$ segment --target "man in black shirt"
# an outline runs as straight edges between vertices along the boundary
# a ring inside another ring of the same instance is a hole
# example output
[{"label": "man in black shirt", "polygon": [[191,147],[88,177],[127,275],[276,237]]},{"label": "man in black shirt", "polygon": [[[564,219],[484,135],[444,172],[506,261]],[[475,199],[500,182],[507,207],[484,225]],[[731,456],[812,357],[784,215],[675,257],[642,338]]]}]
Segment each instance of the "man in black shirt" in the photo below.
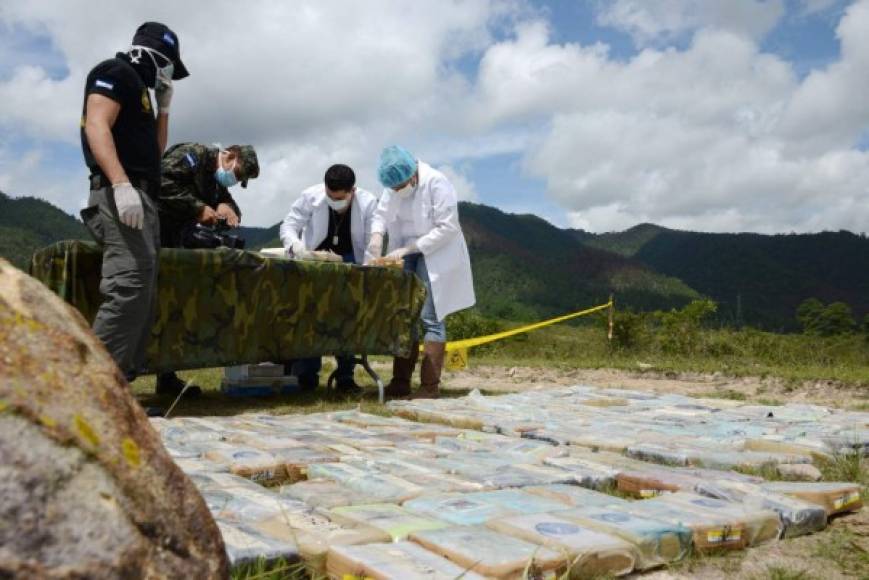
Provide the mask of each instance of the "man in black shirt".
[{"label": "man in black shirt", "polygon": [[[102,276],[100,290],[105,298],[94,320],[94,330],[128,379],[135,379],[142,366],[153,317],[157,274],[157,256],[159,249],[159,225],[156,205],[160,186],[160,159],[167,142],[169,109],[173,92],[173,81],[187,77],[189,73],[181,60],[179,39],[175,33],[163,24],[148,21],[137,29],[130,50],[96,65],[87,76],[81,125],[81,141],[85,161],[90,171],[90,193],[88,207],[82,211],[82,218],[92,235],[103,248]],[[154,89],[157,106],[156,119],[149,89]]]},{"label": "man in black shirt", "polygon": [[[355,173],[347,165],[337,164],[327,169],[323,183],[307,188],[293,204],[280,229],[280,236],[289,256],[298,259],[326,259],[363,264],[366,257],[365,252],[371,237],[371,223],[378,200],[370,193],[355,186]],[[360,391],[353,378],[355,364],[353,353],[336,356],[337,366],[336,384],[339,390],[349,394]],[[318,386],[321,358],[298,359],[292,367],[302,388],[314,389]]]}]

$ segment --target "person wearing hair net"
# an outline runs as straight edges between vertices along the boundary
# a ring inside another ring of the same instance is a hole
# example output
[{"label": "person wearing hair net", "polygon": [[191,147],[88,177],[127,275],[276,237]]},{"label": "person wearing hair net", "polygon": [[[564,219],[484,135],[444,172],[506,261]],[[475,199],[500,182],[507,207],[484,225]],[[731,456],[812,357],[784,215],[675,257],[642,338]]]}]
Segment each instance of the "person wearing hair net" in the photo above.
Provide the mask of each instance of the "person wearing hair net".
[{"label": "person wearing hair net", "polygon": [[[414,396],[424,398],[436,398],[439,393],[440,378],[445,356],[446,330],[445,319],[450,314],[475,305],[475,297],[468,249],[459,222],[456,190],[443,174],[415,157],[403,147],[395,145],[382,150],[379,165],[379,179],[385,187],[372,221],[372,235],[367,254],[373,257],[382,256],[384,235],[388,233],[388,258],[403,259],[405,270],[416,273],[426,286],[427,296],[421,314],[423,331],[423,355],[420,371],[421,387]],[[394,357],[392,378],[384,393],[391,397],[411,396],[410,383],[419,352],[419,329],[414,325],[410,357]]]}]

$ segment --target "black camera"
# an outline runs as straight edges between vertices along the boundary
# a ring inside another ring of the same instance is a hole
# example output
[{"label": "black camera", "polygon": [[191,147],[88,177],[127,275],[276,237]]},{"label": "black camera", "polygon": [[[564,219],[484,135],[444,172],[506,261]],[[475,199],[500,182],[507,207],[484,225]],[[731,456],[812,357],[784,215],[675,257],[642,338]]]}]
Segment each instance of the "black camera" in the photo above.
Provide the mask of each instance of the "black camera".
[{"label": "black camera", "polygon": [[225,218],[218,218],[217,223],[213,226],[208,226],[201,224],[195,224],[191,227],[186,229],[183,235],[183,245],[185,248],[198,249],[214,249],[220,247],[225,247],[235,249],[244,249],[245,245],[245,241],[242,237],[232,234],[227,233],[230,229]]}]

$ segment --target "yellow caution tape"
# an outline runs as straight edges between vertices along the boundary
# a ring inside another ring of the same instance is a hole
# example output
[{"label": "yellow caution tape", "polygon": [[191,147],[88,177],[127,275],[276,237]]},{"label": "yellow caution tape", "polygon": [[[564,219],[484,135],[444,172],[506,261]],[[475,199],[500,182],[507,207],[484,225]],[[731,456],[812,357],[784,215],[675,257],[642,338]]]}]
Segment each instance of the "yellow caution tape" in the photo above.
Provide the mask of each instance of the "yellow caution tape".
[{"label": "yellow caution tape", "polygon": [[[527,332],[564,321],[590,314],[613,307],[613,300],[607,301],[607,303],[577,312],[561,316],[536,323],[489,335],[449,342],[445,345],[446,351],[445,368],[450,371],[462,370],[467,367],[469,356],[468,349],[473,347],[478,346]],[[420,345],[420,350],[423,350],[423,345]]]},{"label": "yellow caution tape", "polygon": [[517,328],[489,335],[456,341],[448,342],[446,346],[446,351],[471,348],[541,328],[560,322],[594,313],[612,307],[614,302],[610,301],[605,304],[593,307],[588,309]]}]

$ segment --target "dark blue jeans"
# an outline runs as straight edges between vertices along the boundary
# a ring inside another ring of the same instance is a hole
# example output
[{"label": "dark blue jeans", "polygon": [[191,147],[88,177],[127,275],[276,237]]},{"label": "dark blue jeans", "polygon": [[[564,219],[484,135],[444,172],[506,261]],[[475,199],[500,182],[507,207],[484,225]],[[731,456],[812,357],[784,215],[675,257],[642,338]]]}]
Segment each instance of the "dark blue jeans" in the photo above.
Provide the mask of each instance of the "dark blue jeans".
[{"label": "dark blue jeans", "polygon": [[[313,357],[309,358],[297,359],[292,362],[292,370],[294,375],[298,378],[300,383],[315,384],[319,381],[319,373],[322,367],[322,357]],[[337,368],[336,379],[338,384],[353,379],[356,364],[354,355],[336,355]],[[355,258],[352,253],[342,256],[344,263],[355,263]]]}]

